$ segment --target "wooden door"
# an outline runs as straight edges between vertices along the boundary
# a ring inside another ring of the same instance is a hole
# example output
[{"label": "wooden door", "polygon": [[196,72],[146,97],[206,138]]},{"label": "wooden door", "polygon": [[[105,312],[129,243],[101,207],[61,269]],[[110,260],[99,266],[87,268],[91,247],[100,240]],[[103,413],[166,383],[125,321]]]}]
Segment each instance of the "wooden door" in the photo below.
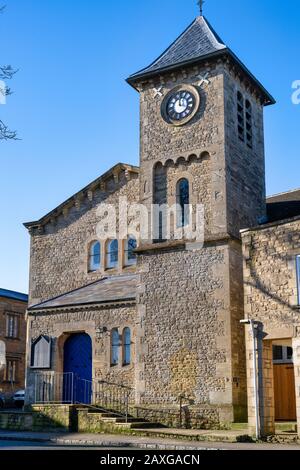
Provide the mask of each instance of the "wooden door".
[{"label": "wooden door", "polygon": [[274,364],[274,383],[275,405],[275,420],[280,421],[296,421],[296,402],[295,389],[294,366],[293,364]]}]

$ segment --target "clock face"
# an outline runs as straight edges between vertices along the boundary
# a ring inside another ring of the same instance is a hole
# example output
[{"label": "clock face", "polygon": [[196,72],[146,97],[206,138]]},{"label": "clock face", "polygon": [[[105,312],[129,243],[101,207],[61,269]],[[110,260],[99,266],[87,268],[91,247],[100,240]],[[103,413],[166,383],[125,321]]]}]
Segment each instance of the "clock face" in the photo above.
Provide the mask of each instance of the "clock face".
[{"label": "clock face", "polygon": [[169,98],[166,109],[167,114],[169,118],[173,121],[180,121],[187,118],[192,115],[195,109],[196,105],[196,96],[191,92],[183,89],[177,92],[176,92]]},{"label": "clock face", "polygon": [[164,120],[169,124],[176,126],[183,126],[192,120],[200,108],[201,98],[198,89],[194,86],[188,84],[184,84],[176,87],[166,95],[161,104],[161,113]]}]

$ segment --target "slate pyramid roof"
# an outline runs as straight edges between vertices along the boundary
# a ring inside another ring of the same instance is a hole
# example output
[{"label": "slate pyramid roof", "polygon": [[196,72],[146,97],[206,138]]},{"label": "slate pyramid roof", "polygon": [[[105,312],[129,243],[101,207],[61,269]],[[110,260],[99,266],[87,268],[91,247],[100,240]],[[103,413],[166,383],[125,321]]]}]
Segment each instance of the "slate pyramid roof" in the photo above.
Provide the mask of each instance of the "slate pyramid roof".
[{"label": "slate pyramid roof", "polygon": [[214,53],[227,48],[224,43],[215,32],[204,17],[201,16],[196,18],[193,22],[176,40],[165,52],[148,67],[134,75],[145,74],[149,72],[162,70],[166,68],[193,60],[199,59],[204,56]]},{"label": "slate pyramid roof", "polygon": [[128,83],[134,86],[138,80],[149,78],[163,72],[183,66],[199,62],[204,59],[208,59],[212,57],[227,54],[242,68],[261,90],[266,98],[266,104],[271,104],[275,102],[273,97],[267,92],[261,84],[251,73],[246,67],[222,40],[204,16],[198,16],[182,34],[168,47],[166,51],[147,67],[132,75],[127,79]]}]

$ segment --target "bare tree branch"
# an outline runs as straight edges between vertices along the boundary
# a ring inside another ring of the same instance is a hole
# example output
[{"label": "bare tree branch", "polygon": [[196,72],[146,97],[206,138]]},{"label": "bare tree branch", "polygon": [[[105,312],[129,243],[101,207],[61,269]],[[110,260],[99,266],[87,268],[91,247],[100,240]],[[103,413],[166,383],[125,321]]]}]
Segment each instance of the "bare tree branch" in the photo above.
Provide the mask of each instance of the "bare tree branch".
[{"label": "bare tree branch", "polygon": [[7,96],[11,96],[13,93],[14,92],[10,89],[12,88],[6,87],[4,91],[6,97]]},{"label": "bare tree branch", "polygon": [[17,71],[13,69],[11,65],[6,65],[8,66],[0,66],[0,79],[3,80],[11,79],[17,72]]},{"label": "bare tree branch", "polygon": [[[0,119],[0,140],[17,140],[17,132],[10,130],[6,124]],[[17,71],[13,69],[11,65],[4,66],[0,66],[0,80],[4,81],[5,80],[10,80],[14,76]],[[0,93],[3,97],[11,95],[12,93],[11,89],[5,85],[0,88]],[[7,5],[2,5],[4,6],[0,6],[0,15],[5,9]]]},{"label": "bare tree branch", "polygon": [[17,132],[15,131],[11,131],[0,119],[0,140],[18,140],[17,137]]}]

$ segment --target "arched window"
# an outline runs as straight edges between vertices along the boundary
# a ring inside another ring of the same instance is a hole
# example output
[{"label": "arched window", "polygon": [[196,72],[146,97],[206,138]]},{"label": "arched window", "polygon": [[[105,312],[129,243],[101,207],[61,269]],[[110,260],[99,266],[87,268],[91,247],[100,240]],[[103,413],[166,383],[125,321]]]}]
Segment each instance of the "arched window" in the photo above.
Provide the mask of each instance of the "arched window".
[{"label": "arched window", "polygon": [[114,366],[118,364],[119,360],[119,350],[120,342],[119,333],[117,328],[113,328],[111,332],[111,366]]},{"label": "arched window", "polygon": [[116,268],[118,265],[118,240],[114,239],[116,240],[109,241],[107,244],[106,259],[107,268]]},{"label": "arched window", "polygon": [[137,242],[134,236],[129,236],[125,243],[125,265],[128,266],[135,265],[136,263],[136,255],[134,251],[136,250],[137,246]]},{"label": "arched window", "polygon": [[123,366],[130,365],[131,361],[131,332],[130,328],[126,327],[123,331],[122,338],[123,359]]},{"label": "arched window", "polygon": [[185,177],[177,182],[176,194],[177,204],[180,208],[177,215],[177,227],[183,227],[189,224],[189,205],[190,201],[189,190],[189,181]]},{"label": "arched window", "polygon": [[100,269],[101,263],[101,247],[100,242],[96,241],[90,245],[89,258],[89,271],[92,272],[96,271]]}]

